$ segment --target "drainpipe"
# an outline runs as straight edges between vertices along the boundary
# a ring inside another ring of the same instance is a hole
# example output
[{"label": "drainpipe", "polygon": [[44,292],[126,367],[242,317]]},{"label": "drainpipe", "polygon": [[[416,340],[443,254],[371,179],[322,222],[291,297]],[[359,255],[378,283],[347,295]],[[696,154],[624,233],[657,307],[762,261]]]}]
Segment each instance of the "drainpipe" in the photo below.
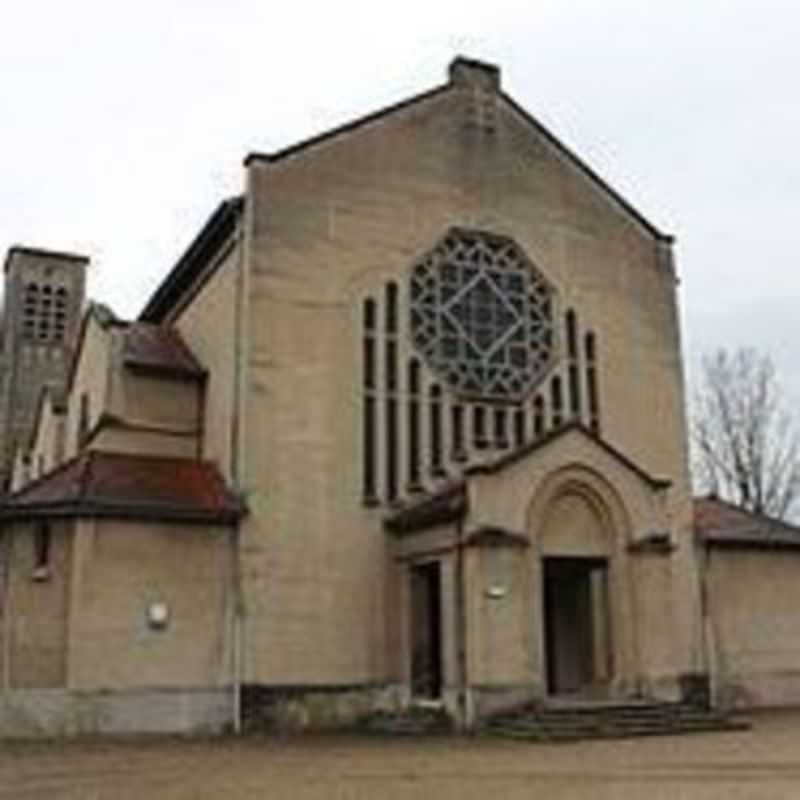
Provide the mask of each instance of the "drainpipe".
[{"label": "drainpipe", "polygon": [[470,730],[474,723],[472,705],[469,690],[467,648],[466,599],[463,538],[464,530],[464,515],[462,512],[456,522],[456,579],[455,592],[457,655],[459,678],[458,700],[460,715],[459,723],[466,730]]},{"label": "drainpipe", "polygon": [[719,680],[716,641],[713,614],[711,607],[709,585],[711,562],[711,551],[709,542],[705,541],[702,545],[699,572],[701,616],[701,641],[703,664],[707,674],[709,693],[709,702],[712,707],[719,707]]},{"label": "drainpipe", "polygon": [[[245,254],[244,219],[246,207],[238,226],[237,237],[238,255],[234,325],[234,370],[233,403],[231,427],[231,474],[234,487],[241,497],[244,490],[244,476],[242,446],[242,409],[243,351],[244,322],[243,306],[245,298]],[[242,581],[241,556],[241,520],[237,520],[230,536],[233,604],[232,656],[231,661],[232,683],[233,727],[236,735],[242,732],[242,686],[244,643],[244,626],[246,611]]]},{"label": "drainpipe", "polygon": [[232,652],[231,667],[233,675],[232,690],[233,724],[234,733],[240,734],[242,730],[242,705],[241,700],[243,649],[243,625],[245,612],[241,582],[240,541],[240,524],[237,520],[231,532],[232,580],[233,605],[232,636]]},{"label": "drainpipe", "polygon": [[0,534],[0,552],[2,556],[0,583],[4,592],[0,599],[2,603],[3,625],[3,651],[2,655],[3,661],[3,690],[7,693],[11,688],[11,591],[10,568],[10,534],[6,531]]}]

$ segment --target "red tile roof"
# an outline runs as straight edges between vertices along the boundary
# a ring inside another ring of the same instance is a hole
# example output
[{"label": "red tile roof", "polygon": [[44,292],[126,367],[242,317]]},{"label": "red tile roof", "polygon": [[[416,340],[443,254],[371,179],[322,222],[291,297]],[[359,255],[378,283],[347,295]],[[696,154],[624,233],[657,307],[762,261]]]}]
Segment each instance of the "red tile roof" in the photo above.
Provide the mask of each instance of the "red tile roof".
[{"label": "red tile roof", "polygon": [[228,524],[235,522],[244,512],[243,505],[227,486],[215,466],[206,461],[91,451],[84,453],[10,496],[0,507],[0,518],[22,518],[36,516],[72,516],[87,517],[106,516]]},{"label": "red tile roof", "polygon": [[694,498],[693,504],[695,533],[700,540],[709,545],[720,547],[765,548],[789,548],[800,547],[800,528],[785,522],[762,515],[752,513],[715,497]]},{"label": "red tile roof", "polygon": [[138,321],[130,324],[125,332],[123,351],[123,361],[125,366],[143,371],[148,371],[188,379],[202,379],[206,372],[196,359],[175,328]]}]

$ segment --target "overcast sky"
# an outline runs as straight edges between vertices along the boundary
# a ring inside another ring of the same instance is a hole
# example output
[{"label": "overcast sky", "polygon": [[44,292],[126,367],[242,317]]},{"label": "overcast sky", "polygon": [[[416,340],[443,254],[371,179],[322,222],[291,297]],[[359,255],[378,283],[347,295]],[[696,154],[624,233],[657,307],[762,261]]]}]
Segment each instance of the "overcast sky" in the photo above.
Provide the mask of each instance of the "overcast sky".
[{"label": "overcast sky", "polygon": [[774,356],[786,384],[800,400],[800,347],[797,342],[800,235],[800,106],[800,6],[787,0],[674,0],[670,3],[594,0],[393,3],[140,0],[125,2],[30,0],[3,4],[0,55],[0,253],[15,243],[75,250],[92,256],[89,292],[125,316],[134,316],[221,198],[242,190],[242,157],[250,150],[270,151],[445,81],[446,64],[458,53],[500,64],[505,88],[660,228],[676,235],[686,347],[691,357],[720,345],[754,345]]}]

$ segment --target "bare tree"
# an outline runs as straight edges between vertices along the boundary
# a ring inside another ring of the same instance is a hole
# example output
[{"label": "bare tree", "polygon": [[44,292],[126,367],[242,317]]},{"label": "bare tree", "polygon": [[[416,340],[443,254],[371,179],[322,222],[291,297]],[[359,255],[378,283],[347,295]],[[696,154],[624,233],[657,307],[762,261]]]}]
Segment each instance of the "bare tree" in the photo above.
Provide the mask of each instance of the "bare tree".
[{"label": "bare tree", "polygon": [[793,416],[783,398],[772,360],[752,349],[742,348],[731,354],[725,348],[703,358],[700,384],[695,394],[692,421],[693,457],[696,481],[701,489],[715,494],[750,511],[782,519],[787,517],[800,496],[800,435]]}]

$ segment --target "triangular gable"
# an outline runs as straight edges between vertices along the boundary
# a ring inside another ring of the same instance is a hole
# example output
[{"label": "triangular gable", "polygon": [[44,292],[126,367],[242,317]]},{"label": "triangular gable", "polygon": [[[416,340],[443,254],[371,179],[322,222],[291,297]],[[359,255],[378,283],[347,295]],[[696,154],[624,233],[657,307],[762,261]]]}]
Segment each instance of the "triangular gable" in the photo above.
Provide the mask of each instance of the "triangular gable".
[{"label": "triangular gable", "polygon": [[672,244],[676,238],[672,235],[664,233],[632,205],[621,193],[617,191],[571,149],[559,139],[521,105],[505,92],[500,92],[500,96],[516,114],[520,116],[526,124],[551,146],[556,153],[574,168],[603,195],[654,238],[667,244]]},{"label": "triangular gable", "polygon": [[481,476],[501,475],[503,471],[527,459],[535,457],[549,448],[557,446],[565,437],[576,435],[600,450],[652,491],[663,491],[673,484],[667,479],[654,477],[609,443],[593,433],[578,421],[574,421],[495,459],[465,467],[463,479],[451,483],[432,493],[422,495],[407,502],[384,519],[384,529],[396,534],[411,533],[437,525],[446,524],[465,517],[469,510],[469,480]]},{"label": "triangular gable", "polygon": [[670,480],[654,477],[615,447],[591,431],[579,421],[572,421],[537,439],[523,445],[493,460],[467,467],[464,474],[468,477],[472,475],[489,475],[501,472],[510,466],[531,457],[547,448],[554,446],[565,437],[574,433],[600,449],[625,469],[654,490],[668,489],[673,484]]},{"label": "triangular gable", "polygon": [[459,56],[449,65],[449,82],[395,103],[271,153],[252,151],[244,158],[244,165],[248,166],[255,162],[275,163],[287,158],[307,154],[317,146],[347,135],[401,113],[449,91],[458,90],[460,85],[471,84],[485,91],[494,91],[513,113],[521,118],[526,125],[550,146],[555,154],[571,166],[615,206],[656,240],[669,244],[674,241],[674,237],[663,232],[651,222],[616,190],[605,181],[582,159],[509,95],[500,89],[500,71],[497,66]]}]

